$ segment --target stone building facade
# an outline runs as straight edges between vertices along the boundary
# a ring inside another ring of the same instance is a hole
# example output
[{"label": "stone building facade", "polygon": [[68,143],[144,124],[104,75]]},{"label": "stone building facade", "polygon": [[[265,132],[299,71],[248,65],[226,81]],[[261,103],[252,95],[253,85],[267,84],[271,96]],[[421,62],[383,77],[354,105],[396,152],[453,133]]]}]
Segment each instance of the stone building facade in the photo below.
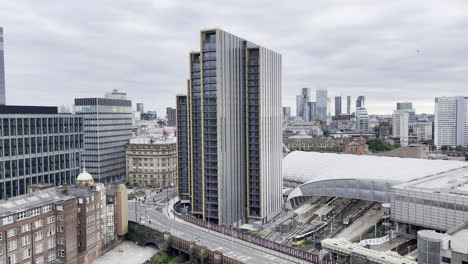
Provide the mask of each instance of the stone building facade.
[{"label": "stone building facade", "polygon": [[127,175],[127,182],[130,186],[154,188],[165,188],[173,186],[176,186],[177,162],[177,156],[176,139],[172,137],[164,137],[159,139],[152,137],[137,137],[131,139],[129,144],[126,149]]}]

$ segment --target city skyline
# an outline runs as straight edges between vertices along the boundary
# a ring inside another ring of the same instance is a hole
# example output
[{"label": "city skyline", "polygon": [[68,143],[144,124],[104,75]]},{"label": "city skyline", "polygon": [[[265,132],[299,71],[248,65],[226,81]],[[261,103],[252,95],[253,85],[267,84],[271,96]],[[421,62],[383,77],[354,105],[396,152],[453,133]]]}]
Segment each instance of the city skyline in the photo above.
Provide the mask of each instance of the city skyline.
[{"label": "city skyline", "polygon": [[[245,23],[261,8],[262,3],[255,3],[250,12],[246,2],[239,2],[230,6],[219,6],[212,15],[201,15],[203,8],[182,8],[181,3],[141,2],[130,7],[125,3],[114,3],[112,11],[97,4],[95,12],[84,12],[78,17],[68,10],[82,10],[86,5],[81,2],[66,6],[29,3],[27,8],[16,2],[6,3],[0,12],[5,40],[5,72],[8,104],[33,104],[36,98],[41,98],[41,104],[48,105],[71,104],[73,99],[84,93],[94,96],[115,88],[126,91],[135,102],[144,102],[148,109],[163,113],[166,106],[175,107],[173,92],[180,93],[184,91],[188,68],[184,62],[185,50],[196,50],[196,31],[202,28],[219,28],[239,34],[258,43],[264,43],[284,56],[283,106],[291,106],[294,113],[295,95],[300,87],[327,88],[330,96],[341,95],[364,95],[369,99],[367,107],[370,114],[391,114],[395,101],[412,101],[419,113],[434,113],[433,97],[462,95],[467,78],[464,73],[465,63],[461,37],[467,33],[462,21],[465,3],[414,5],[401,2],[375,7],[365,0],[352,6],[318,2],[314,10],[304,5],[296,10],[283,6],[272,7],[255,29]],[[43,96],[42,89],[31,89],[37,82],[47,87],[48,97]],[[279,15],[289,22],[280,24],[274,23]],[[189,22],[186,17],[200,17]],[[236,7],[235,15],[227,12]],[[361,16],[363,10],[372,15]],[[400,15],[390,21],[395,12]],[[275,41],[278,34],[284,37]],[[419,10],[417,16],[413,16],[415,10]]]}]

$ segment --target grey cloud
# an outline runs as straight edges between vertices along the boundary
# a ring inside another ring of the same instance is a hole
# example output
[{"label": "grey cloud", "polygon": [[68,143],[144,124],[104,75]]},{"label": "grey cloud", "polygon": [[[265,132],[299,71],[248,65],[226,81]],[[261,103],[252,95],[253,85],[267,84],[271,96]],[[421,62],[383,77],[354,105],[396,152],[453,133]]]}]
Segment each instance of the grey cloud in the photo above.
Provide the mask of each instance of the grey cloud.
[{"label": "grey cloud", "polygon": [[468,56],[465,36],[468,35],[468,3],[464,1],[399,1],[377,2],[372,0],[342,1],[255,1],[214,1],[148,0],[104,1],[4,1],[0,10],[0,24],[5,30],[5,53],[8,102],[12,104],[33,104],[48,105],[71,104],[75,97],[98,96],[114,88],[125,90],[134,103],[144,101],[146,109],[155,109],[163,115],[166,106],[174,106],[176,93],[185,93],[188,71],[188,53],[199,48],[199,29],[219,27],[283,54],[283,104],[295,107],[295,96],[301,87],[328,88],[330,97],[340,94],[354,96],[365,94],[368,98],[368,108],[371,113],[390,113],[396,101],[413,100],[418,112],[432,112],[434,96],[467,95],[468,72]]}]

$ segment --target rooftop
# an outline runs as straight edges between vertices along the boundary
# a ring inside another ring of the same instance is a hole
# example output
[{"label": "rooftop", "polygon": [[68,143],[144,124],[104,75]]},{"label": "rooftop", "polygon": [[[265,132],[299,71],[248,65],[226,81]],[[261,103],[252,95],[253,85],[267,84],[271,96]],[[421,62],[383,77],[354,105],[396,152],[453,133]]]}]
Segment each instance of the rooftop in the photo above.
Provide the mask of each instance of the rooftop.
[{"label": "rooftop", "polygon": [[421,178],[448,172],[463,168],[468,169],[468,163],[459,161],[431,160],[404,158],[369,156],[360,156],[348,154],[342,154],[309,152],[296,151],[287,155],[283,160],[283,175],[284,179],[303,183],[329,180],[344,179],[366,179],[379,180],[400,183],[405,183]]},{"label": "rooftop", "polygon": [[30,106],[10,105],[0,105],[0,114],[58,114],[58,108],[53,106]]}]

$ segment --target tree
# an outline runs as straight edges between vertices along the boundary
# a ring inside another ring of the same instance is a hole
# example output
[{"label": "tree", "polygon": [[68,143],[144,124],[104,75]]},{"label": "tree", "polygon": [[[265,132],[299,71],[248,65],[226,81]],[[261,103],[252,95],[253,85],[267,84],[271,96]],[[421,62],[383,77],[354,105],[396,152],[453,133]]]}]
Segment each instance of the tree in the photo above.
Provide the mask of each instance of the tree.
[{"label": "tree", "polygon": [[456,146],[455,150],[458,151],[464,151],[467,149],[463,146],[461,145],[457,145],[459,146]]},{"label": "tree", "polygon": [[366,142],[366,143],[369,147],[369,151],[374,152],[383,152],[392,150],[392,149],[389,145],[385,144],[382,140],[378,139],[372,139]]},{"label": "tree", "polygon": [[444,144],[441,148],[442,151],[446,151],[449,150],[449,146],[445,145]]},{"label": "tree", "polygon": [[324,136],[327,137],[331,136],[330,135],[330,131],[327,129],[323,129],[322,131]]}]

